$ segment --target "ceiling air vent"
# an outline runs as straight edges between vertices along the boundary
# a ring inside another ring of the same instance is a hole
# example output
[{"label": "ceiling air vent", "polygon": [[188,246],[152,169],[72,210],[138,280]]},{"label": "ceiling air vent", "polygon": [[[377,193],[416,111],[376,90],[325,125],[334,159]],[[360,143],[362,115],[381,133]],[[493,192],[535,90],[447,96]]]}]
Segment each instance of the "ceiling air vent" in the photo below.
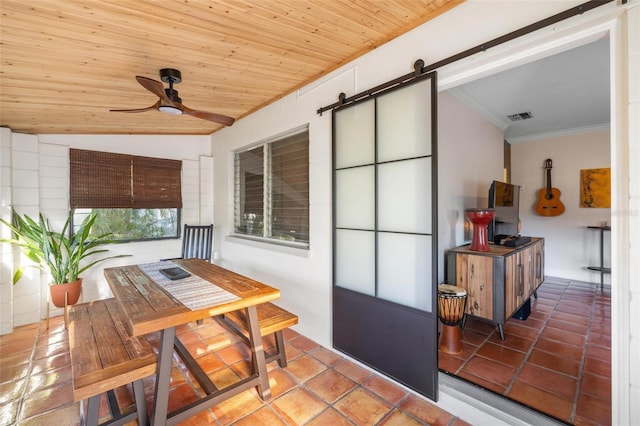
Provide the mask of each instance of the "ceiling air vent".
[{"label": "ceiling air vent", "polygon": [[534,115],[530,112],[521,112],[523,113],[519,113],[507,116],[508,119],[512,121],[519,121],[529,119],[534,117]]}]

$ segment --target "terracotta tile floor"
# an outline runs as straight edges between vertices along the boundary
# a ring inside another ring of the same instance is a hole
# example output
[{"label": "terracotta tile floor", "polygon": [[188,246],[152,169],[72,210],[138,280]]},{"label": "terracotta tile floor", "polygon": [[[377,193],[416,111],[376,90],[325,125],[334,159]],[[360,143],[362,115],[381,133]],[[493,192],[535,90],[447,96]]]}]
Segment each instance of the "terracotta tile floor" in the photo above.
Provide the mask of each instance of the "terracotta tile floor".
[{"label": "terracotta tile floor", "polygon": [[[424,425],[429,424],[462,425],[467,424],[420,397],[367,370],[289,329],[285,334],[289,365],[283,369],[274,362],[268,366],[273,397],[267,402],[262,401],[255,390],[246,391],[184,422],[189,425],[207,424],[248,426],[259,425],[388,425]],[[79,403],[73,403],[67,336],[61,316],[51,320],[49,330],[43,322],[19,327],[9,335],[0,336],[0,425],[79,425]],[[207,320],[203,325],[189,324],[178,329],[179,337],[219,387],[236,382],[249,374],[249,352],[246,346],[212,320]],[[174,356],[170,402],[170,409],[193,400],[201,390],[180,360]],[[130,387],[122,387],[116,392],[121,407],[132,407],[133,401]],[[145,392],[150,402],[153,392],[154,380],[145,380]],[[101,411],[102,420],[109,419],[104,396]],[[157,346],[158,335],[150,335],[149,340]],[[265,345],[270,347],[274,343],[266,339]]]},{"label": "terracotta tile floor", "polygon": [[531,313],[527,320],[510,319],[504,327],[505,341],[501,340],[496,326],[486,322],[469,318],[463,331],[463,353],[458,356],[439,353],[439,365],[440,369],[568,423],[584,425],[607,425],[611,423],[611,320],[610,285],[601,292],[598,285],[551,278],[547,278],[537,292],[538,298],[531,298]]}]

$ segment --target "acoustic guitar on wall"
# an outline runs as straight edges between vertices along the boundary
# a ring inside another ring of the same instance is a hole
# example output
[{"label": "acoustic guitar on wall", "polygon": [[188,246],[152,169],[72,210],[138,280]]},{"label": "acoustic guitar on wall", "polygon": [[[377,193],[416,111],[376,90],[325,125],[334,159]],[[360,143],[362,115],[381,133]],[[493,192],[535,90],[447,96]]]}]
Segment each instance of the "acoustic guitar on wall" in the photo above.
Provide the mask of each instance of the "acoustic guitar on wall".
[{"label": "acoustic guitar on wall", "polygon": [[551,178],[552,160],[548,158],[545,162],[546,176],[546,188],[543,188],[538,191],[538,202],[535,209],[538,214],[542,216],[552,217],[561,215],[566,210],[563,204],[560,200],[560,190],[552,187]]}]

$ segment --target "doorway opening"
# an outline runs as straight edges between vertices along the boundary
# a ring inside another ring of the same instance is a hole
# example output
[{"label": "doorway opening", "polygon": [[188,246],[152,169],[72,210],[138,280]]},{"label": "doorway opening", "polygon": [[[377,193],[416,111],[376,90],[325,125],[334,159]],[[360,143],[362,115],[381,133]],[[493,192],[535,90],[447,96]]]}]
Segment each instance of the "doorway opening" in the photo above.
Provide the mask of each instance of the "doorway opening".
[{"label": "doorway opening", "polygon": [[[610,108],[609,41],[607,34],[600,34],[558,53],[454,87],[440,94],[446,104],[455,106],[455,116],[459,118],[463,107],[493,127],[485,134],[502,133],[510,148],[511,182],[523,186],[520,208],[523,234],[545,238],[546,263],[545,280],[531,304],[531,314],[526,320],[510,319],[505,328],[505,341],[500,340],[496,325],[475,319],[468,320],[463,333],[464,352],[458,356],[439,354],[439,370],[534,409],[559,420],[572,423],[584,418],[594,419],[594,411],[606,420],[611,418],[611,287],[606,282],[604,291],[600,291],[599,274],[589,273],[585,267],[597,251],[596,244],[586,227],[610,220],[610,209],[579,209],[576,199],[579,186],[576,170],[611,166]],[[537,191],[543,185],[542,160],[553,157],[555,166],[562,166],[554,185],[560,185],[572,208],[556,219],[536,217],[533,207]],[[485,174],[488,188],[491,177],[499,179],[503,177],[503,154],[502,142],[497,137],[494,145],[475,161],[495,169]],[[486,190],[480,184],[463,190],[461,205],[466,208],[486,206]],[[457,223],[452,232],[441,232],[440,247],[453,247],[468,242],[461,230],[460,217],[440,223]],[[534,118],[512,122],[506,116],[528,112]],[[441,120],[446,120],[447,109],[440,107]],[[440,144],[446,143],[446,136],[440,135]],[[440,176],[439,182],[447,182],[446,176]],[[578,82],[581,90],[571,87]],[[598,97],[588,101],[583,96]]]}]

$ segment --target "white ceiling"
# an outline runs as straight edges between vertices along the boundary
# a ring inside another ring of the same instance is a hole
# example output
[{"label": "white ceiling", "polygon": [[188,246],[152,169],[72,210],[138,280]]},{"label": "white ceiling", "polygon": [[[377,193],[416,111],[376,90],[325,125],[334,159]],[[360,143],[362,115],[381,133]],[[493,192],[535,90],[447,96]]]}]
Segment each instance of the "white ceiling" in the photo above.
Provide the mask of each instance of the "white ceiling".
[{"label": "white ceiling", "polygon": [[[610,120],[609,79],[609,40],[604,38],[597,41],[462,85],[451,89],[451,93],[476,110],[495,125],[504,130],[505,139],[512,143],[607,128]],[[512,122],[506,116],[526,112],[533,113],[533,118]]]}]

